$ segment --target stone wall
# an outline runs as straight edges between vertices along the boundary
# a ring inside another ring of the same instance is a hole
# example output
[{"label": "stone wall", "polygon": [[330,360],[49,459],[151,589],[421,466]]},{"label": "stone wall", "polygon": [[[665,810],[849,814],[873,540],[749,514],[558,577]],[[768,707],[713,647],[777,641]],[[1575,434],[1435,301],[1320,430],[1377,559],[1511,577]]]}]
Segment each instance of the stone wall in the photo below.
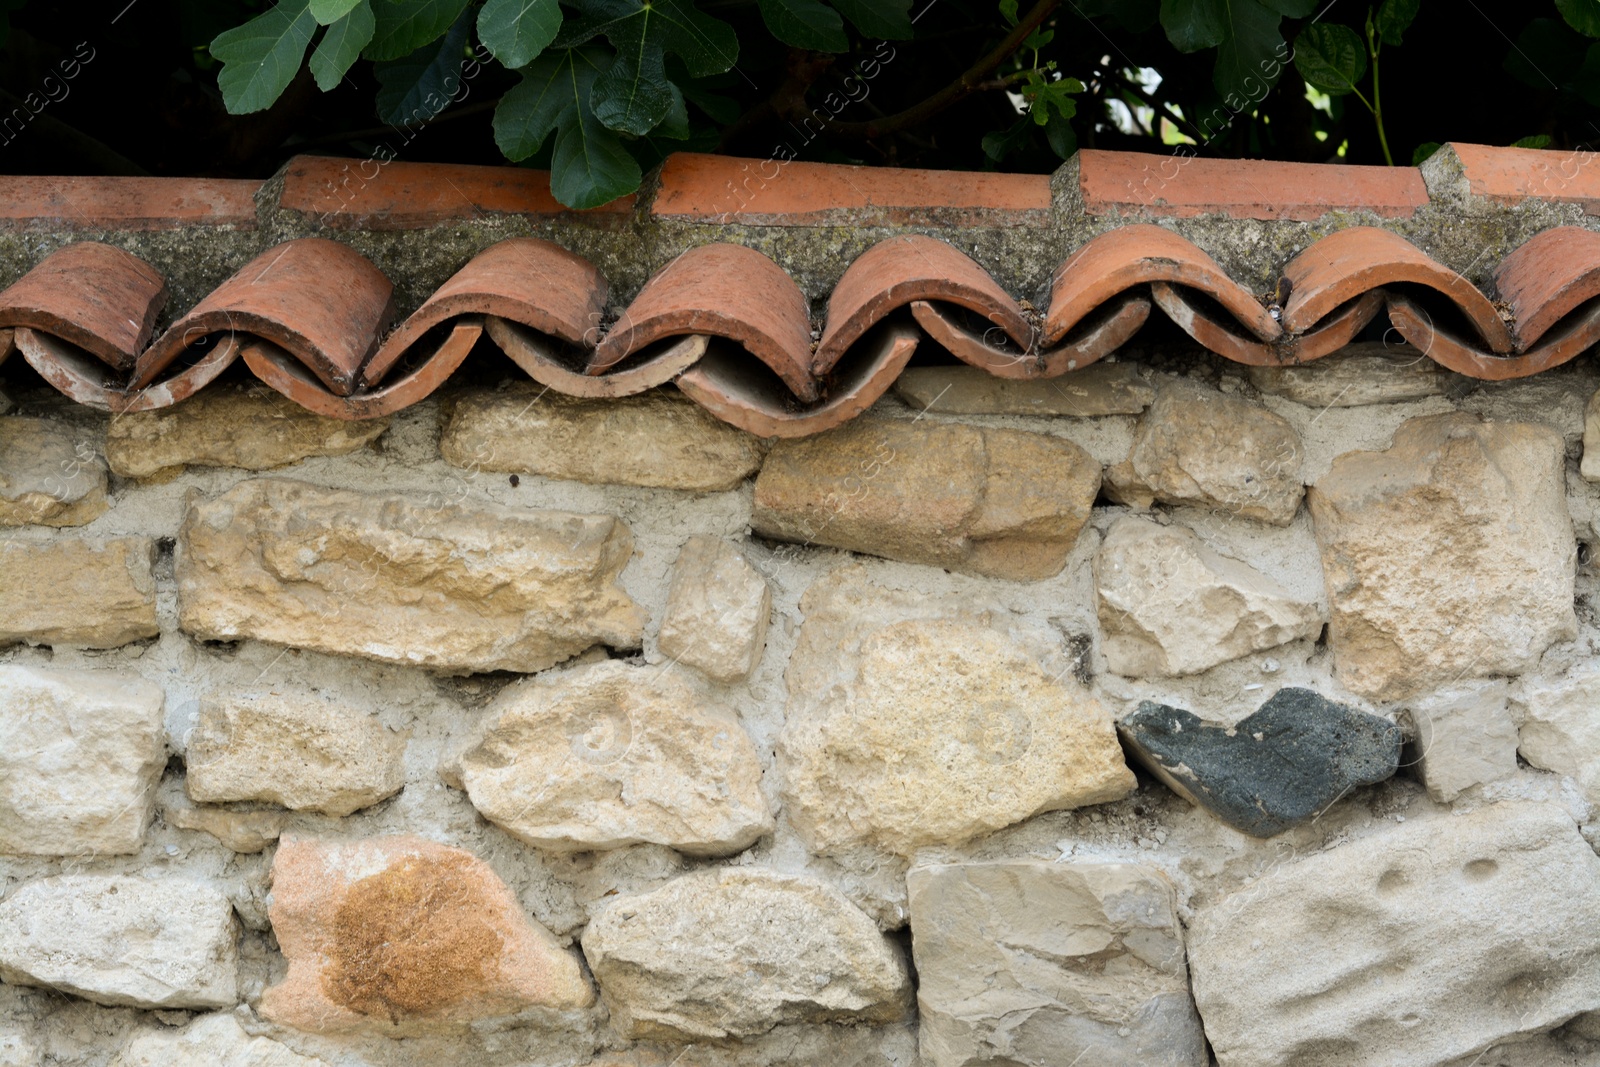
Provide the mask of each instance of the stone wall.
[{"label": "stone wall", "polygon": [[1600,695],[1590,553],[1599,490],[1585,478],[1585,414],[1600,374],[1587,360],[1517,382],[1470,382],[1403,351],[1356,348],[1303,368],[1247,369],[1170,349],[1144,350],[1049,383],[1002,381],[965,368],[915,365],[871,412],[820,437],[768,442],[716,422],[670,388],[627,403],[558,399],[518,386],[453,386],[387,420],[355,424],[317,418],[256,385],[222,382],[171,410],[107,417],[17,378],[0,433],[0,974],[0,1066],[817,1065],[845,1067],[1113,1065],[1549,1067],[1600,1062]]}]

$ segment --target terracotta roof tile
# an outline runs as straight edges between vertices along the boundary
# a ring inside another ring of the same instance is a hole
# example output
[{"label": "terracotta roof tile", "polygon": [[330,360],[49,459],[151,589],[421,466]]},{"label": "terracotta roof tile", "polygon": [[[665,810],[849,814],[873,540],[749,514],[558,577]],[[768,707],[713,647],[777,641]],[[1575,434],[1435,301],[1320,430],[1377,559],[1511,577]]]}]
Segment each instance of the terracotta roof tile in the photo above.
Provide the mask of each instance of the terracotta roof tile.
[{"label": "terracotta roof tile", "polygon": [[1269,344],[1242,335],[1227,318],[1216,316],[1206,302],[1194,298],[1182,287],[1166,282],[1152,282],[1151,295],[1165,314],[1201,345],[1235,362],[1255,366],[1273,366],[1303,363],[1330,354],[1349,343],[1384,308],[1384,291],[1371,290],[1351,299],[1326,316],[1309,333],[1285,336]]},{"label": "terracotta roof tile", "polygon": [[199,225],[254,229],[258,223],[255,197],[261,181],[187,178],[75,176],[64,177],[0,176],[0,228],[49,231],[160,230]]},{"label": "terracotta roof tile", "polygon": [[81,241],[53,252],[0,294],[0,326],[27,326],[51,333],[83,349],[117,370],[127,371],[148,342],[168,294],[162,275],[138,257],[113,246]]},{"label": "terracotta roof tile", "polygon": [[1582,204],[1590,215],[1600,212],[1600,158],[1588,148],[1560,151],[1488,146],[1452,142],[1449,146],[1460,160],[1470,193],[1497,204],[1514,205],[1528,198]]}]

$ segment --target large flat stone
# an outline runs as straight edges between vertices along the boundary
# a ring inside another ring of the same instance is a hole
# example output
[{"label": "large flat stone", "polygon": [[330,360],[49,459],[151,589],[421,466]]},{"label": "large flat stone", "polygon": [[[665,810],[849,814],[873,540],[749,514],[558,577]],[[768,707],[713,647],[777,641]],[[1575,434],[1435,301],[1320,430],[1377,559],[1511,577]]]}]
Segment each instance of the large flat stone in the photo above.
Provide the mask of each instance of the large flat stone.
[{"label": "large flat stone", "polygon": [[814,851],[825,853],[866,845],[905,855],[924,845],[960,843],[1045,812],[1120,799],[1136,785],[1122,758],[1109,711],[1067,674],[1059,633],[997,609],[979,615],[979,608],[897,593],[866,581],[859,568],[847,568],[816,583],[801,602],[805,622],[788,669],[789,703],[778,749],[788,818]]},{"label": "large flat stone", "polygon": [[166,1009],[231,1008],[237,1001],[238,933],[231,904],[216,888],[204,881],[182,877],[142,878],[125,876],[63,875],[27,882],[0,903],[0,980],[16,985],[46,986],[108,1006]]},{"label": "large flat stone", "polygon": [[0,537],[0,647],[13,643],[111,648],[159,634],[153,569],[155,543],[147,537],[94,538],[62,537],[46,542]]},{"label": "large flat stone", "polygon": [[463,673],[490,670],[540,671],[598,643],[637,648],[641,642],[645,614],[616,583],[632,552],[632,534],[616,517],[416,501],[407,498],[328,489],[283,479],[257,479],[190,506],[181,530],[177,575],[182,628],[200,638],[229,640],[245,637],[312,650]]},{"label": "large flat stone", "polygon": [[1522,674],[1532,669],[1549,644],[1577,636],[1573,606],[1577,546],[1565,496],[1563,437],[1542,424],[1485,422],[1472,415],[1453,413],[1409,420],[1398,429],[1388,451],[1342,454],[1308,494],[1331,607],[1330,639],[1340,680],[1354,693],[1379,701],[1399,700],[1463,678]]},{"label": "large flat stone", "polygon": [[1104,637],[1101,647],[1112,673],[1135,677],[1194,674],[1250,653],[1319,635],[1324,621],[1316,601],[1296,597],[1272,579],[1241,562],[1213,551],[1185,526],[1164,526],[1128,515],[1111,524],[1095,560],[1098,614]]},{"label": "large flat stone", "polygon": [[9,417],[0,419],[0,526],[36,524],[55,527],[86,525],[108,509],[106,464],[85,434],[67,425],[37,418]]},{"label": "large flat stone", "polygon": [[1525,681],[1520,701],[1521,721],[1517,731],[1518,751],[1530,765],[1572,777],[1591,803],[1600,804],[1600,668],[1584,663],[1556,679],[1529,679]]},{"label": "large flat stone", "polygon": [[913,367],[904,370],[894,384],[895,393],[911,407],[925,412],[955,414],[1003,414],[1083,417],[1138,414],[1151,404],[1157,393],[1136,364],[1101,361],[1059,377],[1039,380],[1000,379],[980,368],[967,366]]},{"label": "large flat stone", "polygon": [[1391,345],[1385,342],[1358,342],[1304,365],[1248,367],[1247,374],[1257,389],[1313,408],[1351,407],[1425,399],[1471,384],[1469,379],[1449,371],[1422,352],[1407,345]]},{"label": "large flat stone", "polygon": [[564,1011],[586,1007],[594,998],[574,955],[561,947],[547,929],[524,913],[514,894],[489,866],[468,852],[407,835],[345,842],[284,837],[273,861],[270,921],[289,969],[282,981],[263,992],[259,1010],[270,1022],[316,1033],[371,1032],[397,1037],[455,1031],[479,1019],[507,1016],[535,1008]]},{"label": "large flat stone", "polygon": [[703,856],[738,852],[772,829],[773,820],[760,790],[761,763],[733,708],[714,697],[684,671],[608,661],[544,675],[506,687],[488,709],[477,742],[459,761],[459,779],[478,811],[514,836],[538,847],[563,851],[589,851],[649,842]]},{"label": "large flat stone", "polygon": [[453,398],[439,445],[446,462],[468,469],[529,474],[583,482],[706,491],[733,489],[760,468],[765,447],[761,439],[726,424],[674,389],[662,389],[635,396],[591,400],[566,397],[530,382],[506,389],[472,391]]},{"label": "large flat stone", "polygon": [[973,1067],[1001,1063],[1014,1067],[1055,1067],[1076,1062],[1115,1067],[1204,1067],[1208,1063],[1200,1021],[1188,991],[1184,944],[1171,884],[1155,869],[1124,863],[1016,861],[918,866],[907,875],[911,929],[918,975],[921,1056],[927,1067]]},{"label": "large flat stone", "polygon": [[201,1017],[184,1027],[141,1031],[135,1034],[112,1062],[110,1067],[325,1067],[325,1060],[300,1055],[270,1038],[249,1035],[232,1014],[214,1014]]},{"label": "large flat stone", "polygon": [[671,584],[658,635],[658,646],[663,654],[718,681],[732,683],[745,679],[754,671],[763,650],[771,607],[771,592],[765,579],[734,546],[720,538],[698,535],[686,542],[674,565]]},{"label": "large flat stone", "polygon": [[1418,818],[1300,860],[1276,865],[1254,883],[1198,909],[1189,927],[1189,958],[1195,998],[1220,1067],[1349,1067],[1356,1064],[1438,1067],[1469,1059],[1494,1044],[1543,1031],[1600,1005],[1600,860],[1559,807],[1507,801],[1465,815]]},{"label": "large flat stone", "polygon": [[756,479],[752,528],[761,535],[779,540],[834,547],[983,576],[1022,581],[1050,578],[1063,568],[1087,519],[1100,484],[1099,465],[1075,443],[1045,434],[917,420],[863,416],[827,433],[777,443]]},{"label": "large flat stone", "polygon": [[819,879],[752,867],[722,867],[690,873],[649,892],[616,897],[590,924],[582,937],[583,950],[616,1026],[630,1038],[663,1041],[699,1041],[751,1036],[791,1023],[891,1023],[909,1014],[912,984],[902,955],[867,916],[840,892]]},{"label": "large flat stone", "polygon": [[1407,750],[1405,762],[1413,767],[1433,800],[1449,804],[1467,790],[1517,773],[1518,731],[1508,709],[1508,683],[1503,679],[1463,681],[1406,701],[1400,713],[1409,721],[1414,739]]},{"label": "large flat stone", "polygon": [[155,789],[166,763],[162,690],[130,673],[59,670],[0,664],[0,852],[43,855],[128,854],[139,852],[154,805]]}]

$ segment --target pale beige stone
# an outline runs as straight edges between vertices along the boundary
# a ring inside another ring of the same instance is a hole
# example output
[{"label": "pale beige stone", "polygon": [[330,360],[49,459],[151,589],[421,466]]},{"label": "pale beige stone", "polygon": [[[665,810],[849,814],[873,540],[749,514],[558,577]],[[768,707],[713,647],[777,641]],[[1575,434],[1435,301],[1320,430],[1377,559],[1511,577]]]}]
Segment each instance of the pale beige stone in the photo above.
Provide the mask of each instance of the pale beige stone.
[{"label": "pale beige stone", "polygon": [[237,810],[192,804],[180,798],[162,803],[161,818],[170,826],[180,829],[202,832],[210,835],[234,852],[248,854],[261,852],[279,837],[288,819],[287,812],[276,810]]},{"label": "pale beige stone", "polygon": [[1584,417],[1583,446],[1580,474],[1588,482],[1600,482],[1600,391],[1596,391],[1590,398],[1585,408]]},{"label": "pale beige stone", "polygon": [[187,793],[199,802],[259,801],[342,817],[391,796],[405,785],[405,736],[385,727],[376,716],[312,694],[279,690],[217,694],[202,700],[198,721],[185,753]]},{"label": "pale beige stone", "polygon": [[0,646],[16,642],[110,648],[159,634],[153,568],[155,543],[148,537],[99,538],[63,537],[44,542],[14,538],[0,538]]},{"label": "pale beige stone", "polygon": [[123,477],[159,480],[191,465],[241,468],[258,471],[281,467],[314,456],[342,456],[366,447],[389,427],[389,417],[352,421],[317,415],[270,388],[257,386],[240,388],[207,388],[178,404],[155,411],[116,415],[109,422],[104,452],[111,471]]},{"label": "pale beige stone", "polygon": [[108,1006],[199,1009],[232,1007],[237,1000],[238,932],[229,900],[209,882],[178,876],[153,878],[95,875],[59,875],[25,883],[0,903],[0,980],[16,985],[46,986]]},{"label": "pale beige stone", "polygon": [[144,1030],[136,1033],[113,1061],[110,1067],[324,1067],[325,1060],[301,1055],[272,1039],[248,1034],[233,1015],[213,1014],[201,1017],[179,1029]]},{"label": "pale beige stone", "polygon": [[72,671],[0,664],[0,852],[43,855],[128,854],[139,852],[154,805],[155,787],[166,764],[162,689],[138,676],[118,671]]},{"label": "pale beige stone", "polygon": [[1577,546],[1565,499],[1563,440],[1555,430],[1534,424],[1484,422],[1470,414],[1454,413],[1411,419],[1399,428],[1388,451],[1344,453],[1308,494],[1331,608],[1330,639],[1340,680],[1354,692],[1377,701],[1398,700],[1463,678],[1521,674],[1532,669],[1548,645],[1577,635],[1573,604]]},{"label": "pale beige stone", "polygon": [[1449,371],[1417,349],[1404,344],[1381,342],[1355,342],[1329,355],[1301,365],[1248,367],[1247,374],[1257,389],[1313,408],[1350,407],[1418,400],[1470,385],[1469,379]]},{"label": "pale beige stone", "polygon": [[1508,685],[1504,678],[1457,683],[1411,699],[1398,710],[1410,724],[1413,739],[1403,759],[1415,768],[1433,800],[1447,804],[1469,789],[1516,773],[1518,733],[1508,709]]},{"label": "pale beige stone", "polygon": [[897,593],[866,581],[859,568],[847,568],[816,583],[802,601],[803,627],[788,670],[789,702],[778,748],[788,819],[815,852],[829,853],[864,845],[904,854],[926,845],[960,843],[1045,812],[1116,800],[1133,789],[1136,781],[1124,762],[1109,710],[1074,681],[1057,632],[999,609]]},{"label": "pale beige stone", "polygon": [[[32,1034],[23,1031],[12,1029],[0,1022],[0,1067],[43,1067],[43,1054]],[[4,404],[0,404],[0,413],[4,412]]]},{"label": "pale beige stone", "polygon": [[753,672],[762,654],[771,607],[771,592],[764,578],[735,547],[720,538],[698,535],[686,542],[674,565],[670,589],[658,636],[659,651],[674,660],[692,667],[717,681],[731,683],[743,680]]},{"label": "pale beige stone", "polygon": [[1564,676],[1553,679],[1525,679],[1518,705],[1520,724],[1516,733],[1518,750],[1529,765],[1572,777],[1591,803],[1600,804],[1600,667],[1585,663],[1573,668]]},{"label": "pale beige stone", "polygon": [[1322,614],[1315,600],[1300,599],[1271,579],[1243,563],[1213,551],[1186,527],[1163,525],[1127,515],[1112,524],[1096,556],[1095,567],[1098,613],[1103,633],[1102,650],[1113,673],[1133,677],[1182,675],[1201,672],[1221,663],[1296,640],[1317,637],[1323,626]]},{"label": "pale beige stone", "polygon": [[594,399],[564,397],[532,382],[502,390],[476,390],[454,397],[439,445],[448,463],[472,470],[521,473],[590,483],[669,488],[702,492],[733,489],[760,468],[765,447],[761,439],[724,423],[674,389],[662,389],[635,396]]},{"label": "pale beige stone", "polygon": [[695,1041],[751,1036],[789,1023],[890,1023],[908,1015],[912,988],[904,959],[867,916],[835,888],[815,878],[753,867],[724,867],[688,873],[651,892],[616,897],[582,934],[582,947],[616,1026],[631,1039]]},{"label": "pale beige stone", "polygon": [[459,759],[459,779],[478,811],[514,836],[538,847],[562,851],[600,850],[648,842],[703,856],[739,852],[770,831],[774,823],[760,790],[761,762],[733,709],[712,696],[685,671],[610,661],[537,676],[504,689],[487,711],[478,742]]},{"label": "pale beige stone", "polygon": [[1579,1013],[1600,1008],[1600,860],[1566,814],[1554,805],[1510,802],[1491,805],[1465,815],[1415,818],[1302,859],[1271,865],[1263,877],[1197,910],[1187,936],[1193,991],[1219,1067],[1348,1067],[1353,1064],[1401,1064],[1416,1067],[1463,1063],[1494,1044],[1550,1029]]},{"label": "pale beige stone", "polygon": [[997,862],[914,867],[907,876],[911,930],[918,976],[921,1057],[926,1067],[965,1067],[997,1063],[1021,1067],[1055,1067],[1076,1062],[1115,1067],[1205,1067],[1208,1062],[1200,1020],[1189,994],[1183,937],[1171,884],[1155,869],[1124,863],[1076,861],[1062,863],[1027,859]]},{"label": "pale beige stone", "polygon": [[1099,488],[1099,465],[1075,443],[1046,434],[917,420],[863,416],[824,434],[778,442],[757,477],[751,526],[758,534],[780,540],[835,547],[984,576],[1023,581],[1046,578],[1059,573],[1073,549]]},{"label": "pale beige stone", "polygon": [[1276,525],[1288,525],[1296,514],[1303,491],[1300,473],[1305,449],[1288,421],[1250,401],[1180,380],[1162,384],[1158,397],[1141,418],[1129,457],[1106,472],[1106,490],[1114,500],[1145,509],[1155,502],[1198,505]]},{"label": "pale beige stone", "polygon": [[108,509],[106,463],[84,433],[64,424],[36,418],[10,417],[0,419],[0,526],[36,524],[57,527],[81,526],[92,521]]},{"label": "pale beige stone", "polygon": [[904,370],[893,386],[898,396],[918,411],[954,414],[1004,414],[1083,417],[1138,414],[1152,403],[1157,393],[1136,364],[1102,361],[1054,378],[1037,380],[1001,379],[980,368],[965,366],[913,367]]},{"label": "pale beige stone", "polygon": [[600,643],[635,649],[641,644],[645,615],[616,582],[632,554],[632,536],[616,517],[422,501],[323,488],[284,479],[258,479],[240,484],[222,496],[191,504],[182,527],[177,568],[181,627],[198,638],[227,640],[246,637],[318,651],[462,673],[493,670],[537,672]]}]

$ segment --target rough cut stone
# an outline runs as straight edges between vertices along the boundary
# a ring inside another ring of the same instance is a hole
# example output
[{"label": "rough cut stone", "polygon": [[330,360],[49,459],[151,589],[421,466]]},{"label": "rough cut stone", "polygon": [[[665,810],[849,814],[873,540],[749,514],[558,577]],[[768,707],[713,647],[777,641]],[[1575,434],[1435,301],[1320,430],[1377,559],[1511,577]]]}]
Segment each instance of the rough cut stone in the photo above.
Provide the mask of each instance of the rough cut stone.
[{"label": "rough cut stone", "polygon": [[1519,752],[1530,765],[1572,777],[1592,803],[1600,804],[1600,669],[1590,665],[1580,665],[1558,680],[1526,680],[1521,701],[1521,723],[1517,733]]},{"label": "rough cut stone", "polygon": [[1145,509],[1155,502],[1198,505],[1276,525],[1289,525],[1297,511],[1303,491],[1301,472],[1304,450],[1299,438],[1287,420],[1249,401],[1181,380],[1163,384],[1155,401],[1140,419],[1129,458],[1106,471],[1106,491],[1114,500]]},{"label": "rough cut stone", "polygon": [[463,673],[488,670],[539,671],[599,643],[639,648],[645,615],[615,581],[632,554],[632,536],[615,517],[422,501],[323,488],[283,479],[257,479],[190,507],[181,530],[177,570],[181,627],[200,638],[229,640],[246,637],[320,651]]},{"label": "rough cut stone", "polygon": [[1134,755],[1175,792],[1241,831],[1264,839],[1311,819],[1356,788],[1392,777],[1398,767],[1402,736],[1396,723],[1331,701],[1308,689],[1284,688],[1273,695],[1256,711],[1233,726],[1204,721],[1188,711],[1147,701],[1119,723],[1119,732]]},{"label": "rough cut stone", "polygon": [[122,477],[158,480],[191,465],[230,467],[259,471],[288,465],[313,456],[343,456],[367,446],[389,428],[389,417],[352,421],[317,415],[269,388],[209,388],[167,409],[115,416],[109,423],[105,448],[110,470]]},{"label": "rough cut stone", "polygon": [[167,825],[180,829],[207,833],[235,852],[246,854],[259,852],[278,839],[288,818],[288,813],[280,810],[256,810],[242,811],[189,804],[186,800],[174,799],[163,803],[161,815]]},{"label": "rough cut stone", "polygon": [[1374,700],[1398,700],[1462,678],[1520,674],[1532,669],[1549,644],[1577,636],[1573,605],[1577,546],[1565,499],[1563,439],[1553,428],[1527,423],[1489,423],[1462,412],[1413,419],[1400,426],[1388,451],[1347,453],[1312,487],[1309,498],[1331,606],[1330,640],[1340,678],[1351,691]]},{"label": "rough cut stone", "polygon": [[459,778],[477,810],[513,835],[538,847],[566,851],[600,850],[647,842],[702,856],[739,852],[774,827],[760,788],[761,763],[736,714],[683,672],[609,661],[528,679],[503,689],[487,712],[479,742],[461,757]]},{"label": "rough cut stone", "polygon": [[1059,1067],[1078,1061],[1105,1067],[1205,1067],[1207,1060],[1200,1021],[1188,991],[1183,934],[1176,915],[1173,888],[1158,871],[1131,863],[1020,861],[935,865],[911,869],[907,879],[911,930],[918,976],[921,1056],[927,1067],[965,1067],[1001,1063],[1015,1067]]},{"label": "rough cut stone", "polygon": [[16,642],[110,648],[159,634],[153,573],[154,541],[144,537],[96,539],[72,537],[43,542],[0,538],[0,646]]},{"label": "rough cut stone", "polygon": [[1414,819],[1302,860],[1277,866],[1252,884],[1198,910],[1188,929],[1193,991],[1220,1067],[1348,1067],[1354,1063],[1436,1067],[1466,1060],[1499,1041],[1541,1032],[1600,1005],[1600,860],[1561,809],[1545,804],[1499,803],[1463,816]]},{"label": "rough cut stone", "polygon": [[1590,482],[1600,482],[1600,390],[1590,397],[1586,406],[1584,417],[1583,451],[1580,469],[1581,477]]},{"label": "rough cut stone", "polygon": [[0,903],[0,980],[16,985],[46,986],[105,1005],[160,1009],[199,1009],[231,1007],[237,1002],[237,929],[230,903],[216,888],[201,880],[179,877],[152,879],[125,876],[63,875],[27,882]]},{"label": "rough cut stone", "polygon": [[1273,580],[1241,562],[1213,551],[1185,526],[1165,526],[1130,516],[1117,520],[1106,534],[1095,563],[1098,613],[1104,637],[1102,647],[1112,673],[1133,677],[1193,674],[1247,654],[1320,634],[1324,620],[1316,601],[1297,598]]},{"label": "rough cut stone", "polygon": [[46,855],[138,853],[154,806],[155,787],[165,766],[163,692],[157,686],[127,672],[70,671],[0,664],[0,852]]},{"label": "rough cut stone", "polygon": [[764,451],[762,439],[724,423],[673,388],[634,396],[592,400],[566,397],[530,382],[505,390],[469,392],[454,399],[439,445],[447,463],[474,470],[521,473],[598,484],[616,484],[700,491],[731,490],[760,468]]},{"label": "rough cut stone", "polygon": [[[43,1067],[43,1055],[32,1035],[25,1032],[10,1029],[0,1023],[0,1067]],[[5,407],[3,394],[0,394],[0,414],[4,413]]]},{"label": "rough cut stone", "polygon": [[1042,813],[1119,799],[1136,785],[1123,760],[1109,711],[1067,674],[1058,633],[998,610],[984,614],[896,593],[865,582],[859,568],[848,568],[815,584],[802,601],[804,624],[788,670],[789,702],[779,749],[788,818],[815,851],[827,853],[864,844],[904,854],[926,845],[959,843]]},{"label": "rough cut stone", "polygon": [[1014,380],[998,378],[980,368],[965,366],[915,367],[904,370],[894,384],[895,392],[910,406],[924,412],[958,414],[1006,414],[1079,417],[1139,414],[1154,400],[1157,391],[1141,375],[1137,364],[1102,362],[1048,380]]},{"label": "rough cut stone", "polygon": [[1023,581],[1052,577],[1065,565],[1100,487],[1099,465],[1075,443],[1045,434],[865,415],[827,433],[777,443],[756,479],[752,528],[759,534],[780,540],[828,546],[990,577]]},{"label": "rough cut stone", "polygon": [[406,736],[387,729],[376,716],[309,694],[286,692],[217,694],[202,701],[197,724],[185,754],[188,796],[199,802],[264,801],[288,808],[344,816],[399,792],[405,783],[404,756]]},{"label": "rough cut stone", "polygon": [[75,428],[43,419],[12,417],[0,419],[0,526],[35,524],[57,527],[83,526],[108,510],[106,465],[96,450]]},{"label": "rough cut stone", "polygon": [[110,1067],[323,1067],[325,1060],[299,1055],[281,1044],[264,1037],[251,1037],[231,1014],[215,1014],[202,1017],[180,1029],[146,1030],[134,1035]]},{"label": "rough cut stone", "polygon": [[1410,723],[1414,739],[1406,751],[1406,763],[1414,767],[1432,799],[1447,804],[1472,787],[1506,777],[1517,772],[1518,732],[1507,707],[1508,685],[1504,678],[1452,685],[1406,702],[1401,711]]},{"label": "rough cut stone", "polygon": [[1451,372],[1409,345],[1390,345],[1384,342],[1357,342],[1305,365],[1274,367],[1248,367],[1249,379],[1260,390],[1310,407],[1349,407],[1417,400],[1440,395],[1470,380]]},{"label": "rough cut stone", "polygon": [[523,912],[514,894],[486,864],[469,853],[408,835],[344,842],[285,837],[278,847],[272,870],[271,924],[289,968],[286,977],[261,995],[261,1013],[272,1022],[312,1032],[369,1031],[400,1037],[458,1028],[478,1019],[510,1015],[532,1008],[570,1010],[588,1006],[594,998],[574,955],[560,947],[550,932]]},{"label": "rough cut stone", "polygon": [[717,681],[732,683],[746,679],[755,668],[763,650],[771,605],[771,592],[765,580],[737,549],[718,537],[694,536],[684,545],[675,564],[667,602],[658,637],[660,652],[676,661],[691,666]]},{"label": "rough cut stone", "polygon": [[752,1036],[782,1024],[840,1022],[879,1024],[897,1021],[909,1013],[912,987],[904,959],[874,923],[837,889],[817,879],[759,868],[727,867],[692,872],[650,892],[615,898],[582,934],[582,947],[616,1026],[631,1039],[693,1041]]}]

